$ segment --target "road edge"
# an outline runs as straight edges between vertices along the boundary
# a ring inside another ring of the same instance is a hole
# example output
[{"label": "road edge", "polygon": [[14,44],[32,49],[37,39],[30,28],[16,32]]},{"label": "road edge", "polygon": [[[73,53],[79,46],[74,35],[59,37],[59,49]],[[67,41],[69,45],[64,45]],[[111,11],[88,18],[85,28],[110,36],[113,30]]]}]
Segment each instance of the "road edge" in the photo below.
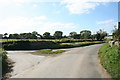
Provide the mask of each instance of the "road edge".
[{"label": "road edge", "polygon": [[113,79],[112,78],[112,77],[102,65],[100,59],[98,55],[98,64],[101,70],[104,74],[105,77]]}]

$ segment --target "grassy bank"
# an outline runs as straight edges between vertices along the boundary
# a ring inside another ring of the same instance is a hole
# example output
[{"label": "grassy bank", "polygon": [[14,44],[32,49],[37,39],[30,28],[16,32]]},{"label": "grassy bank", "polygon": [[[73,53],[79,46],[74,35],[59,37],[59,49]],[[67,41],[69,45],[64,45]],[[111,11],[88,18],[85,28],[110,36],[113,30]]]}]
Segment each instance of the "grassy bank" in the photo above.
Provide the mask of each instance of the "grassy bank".
[{"label": "grassy bank", "polygon": [[120,80],[120,51],[118,50],[118,46],[114,45],[113,45],[111,48],[109,44],[106,44],[102,46],[99,51],[99,57],[102,65],[113,78],[118,78],[116,79]]},{"label": "grassy bank", "polygon": [[0,61],[2,66],[0,66],[1,67],[3,68],[0,68],[0,72],[2,72],[3,77],[4,75],[8,69],[7,54],[7,53],[4,49],[0,48]]}]

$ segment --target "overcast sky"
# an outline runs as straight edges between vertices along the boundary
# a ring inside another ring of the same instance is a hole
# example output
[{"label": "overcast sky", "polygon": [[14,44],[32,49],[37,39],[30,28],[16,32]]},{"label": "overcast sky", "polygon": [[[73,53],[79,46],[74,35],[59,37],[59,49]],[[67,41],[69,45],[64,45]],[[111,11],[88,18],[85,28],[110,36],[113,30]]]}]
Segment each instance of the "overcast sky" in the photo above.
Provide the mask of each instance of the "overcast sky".
[{"label": "overcast sky", "polygon": [[42,34],[45,32],[49,32],[52,34],[56,31],[58,30],[63,31],[64,35],[68,35],[70,32],[74,31],[78,33],[80,33],[81,30],[91,30],[93,34],[100,29],[102,29],[106,31],[111,34],[114,27],[118,21],[118,1],[120,0],[0,0],[0,33],[4,34],[5,33],[20,33],[36,31],[40,34]]}]

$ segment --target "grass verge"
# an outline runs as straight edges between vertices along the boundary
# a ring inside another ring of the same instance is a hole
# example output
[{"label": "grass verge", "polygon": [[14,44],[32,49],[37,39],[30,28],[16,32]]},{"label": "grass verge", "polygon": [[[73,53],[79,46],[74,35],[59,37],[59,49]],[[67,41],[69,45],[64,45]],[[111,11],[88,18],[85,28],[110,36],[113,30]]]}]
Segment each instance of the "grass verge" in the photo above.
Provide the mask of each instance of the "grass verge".
[{"label": "grass verge", "polygon": [[6,80],[10,78],[11,77],[11,73],[14,62],[10,59],[7,57],[7,52],[2,48],[0,48],[0,77],[2,74],[2,79],[0,80]]},{"label": "grass verge", "polygon": [[101,47],[99,51],[99,55],[100,61],[102,65],[106,70],[112,77],[113,78],[117,78],[115,79],[120,80],[120,49],[119,51],[118,46],[114,45],[111,47],[110,46],[107,42],[106,44],[105,44]]},{"label": "grass verge", "polygon": [[40,50],[36,51],[36,52],[44,54],[56,54],[61,53],[66,51],[64,50],[60,50],[52,51],[52,49],[44,49]]},{"label": "grass verge", "polygon": [[7,68],[8,70],[8,65],[7,58],[8,60],[7,53],[4,49],[0,48],[0,61],[2,65],[1,67],[3,68],[0,68],[0,72],[2,72],[2,75],[6,73]]}]

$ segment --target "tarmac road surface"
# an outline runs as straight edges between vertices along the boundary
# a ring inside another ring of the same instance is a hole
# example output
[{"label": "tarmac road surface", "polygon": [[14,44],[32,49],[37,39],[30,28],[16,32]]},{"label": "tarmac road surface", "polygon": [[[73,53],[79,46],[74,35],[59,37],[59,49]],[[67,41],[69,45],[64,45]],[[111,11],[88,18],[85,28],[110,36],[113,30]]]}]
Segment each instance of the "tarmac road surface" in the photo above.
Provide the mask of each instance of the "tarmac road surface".
[{"label": "tarmac road surface", "polygon": [[60,55],[56,56],[41,56],[37,55],[27,54],[29,51],[28,52],[22,51],[24,52],[12,51],[10,52],[8,51],[9,58],[16,62],[14,67],[13,68],[12,78],[109,78],[109,75],[100,67],[98,59],[98,51],[100,47],[103,44],[94,44],[96,45],[92,45],[84,47],[72,48],[65,52]]}]

